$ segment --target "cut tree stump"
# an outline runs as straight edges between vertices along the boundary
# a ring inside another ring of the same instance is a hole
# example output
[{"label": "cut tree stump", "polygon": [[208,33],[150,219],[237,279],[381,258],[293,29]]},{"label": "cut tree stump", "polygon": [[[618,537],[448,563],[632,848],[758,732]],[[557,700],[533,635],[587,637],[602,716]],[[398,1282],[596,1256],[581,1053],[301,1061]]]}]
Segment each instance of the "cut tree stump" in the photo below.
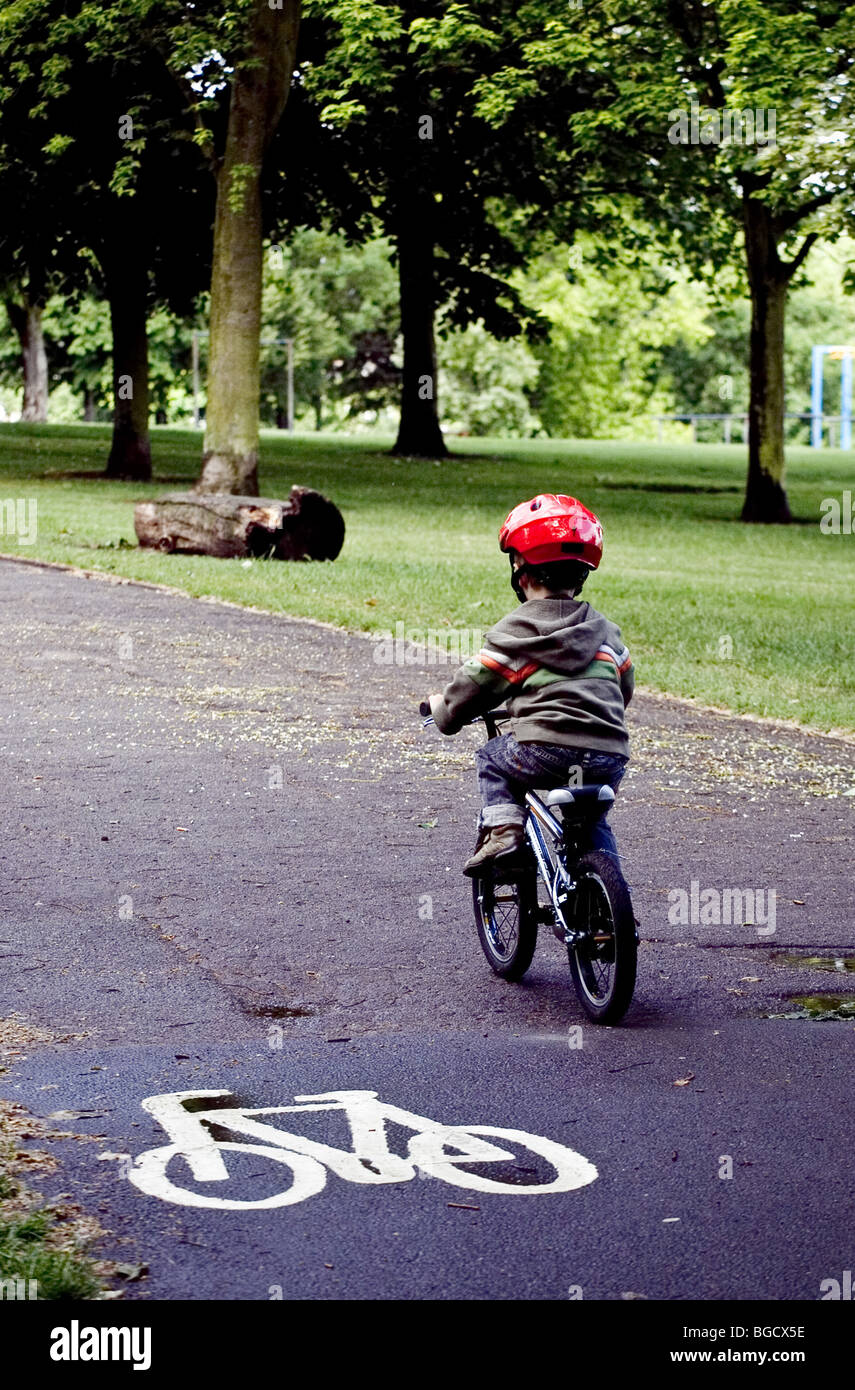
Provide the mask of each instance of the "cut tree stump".
[{"label": "cut tree stump", "polygon": [[204,554],[225,558],[253,556],[289,560],[334,560],[342,548],[345,532],[344,519],[336,506],[315,490],[293,485],[287,501],[217,494],[173,493],[155,501],[140,502],[134,509],[134,527],[141,547],[152,547],[167,553]]}]

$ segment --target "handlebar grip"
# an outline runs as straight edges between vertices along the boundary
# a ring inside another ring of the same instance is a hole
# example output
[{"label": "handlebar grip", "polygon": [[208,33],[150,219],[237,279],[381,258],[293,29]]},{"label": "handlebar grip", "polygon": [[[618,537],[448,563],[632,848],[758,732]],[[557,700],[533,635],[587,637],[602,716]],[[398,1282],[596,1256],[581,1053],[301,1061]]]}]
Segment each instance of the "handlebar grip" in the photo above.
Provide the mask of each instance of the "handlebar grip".
[{"label": "handlebar grip", "polygon": [[431,717],[431,707],[429,701],[422,701],[419,706],[419,713],[422,718]]}]

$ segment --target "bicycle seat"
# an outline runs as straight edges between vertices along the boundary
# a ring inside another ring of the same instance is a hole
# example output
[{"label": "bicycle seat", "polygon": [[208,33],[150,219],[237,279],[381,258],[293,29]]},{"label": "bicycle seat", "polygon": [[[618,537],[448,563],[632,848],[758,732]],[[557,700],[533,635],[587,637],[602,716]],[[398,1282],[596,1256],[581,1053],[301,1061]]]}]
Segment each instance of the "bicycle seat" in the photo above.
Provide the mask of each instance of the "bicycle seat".
[{"label": "bicycle seat", "polygon": [[591,784],[579,787],[565,787],[545,792],[542,798],[545,805],[549,807],[561,806],[565,815],[571,814],[574,809],[578,814],[601,813],[615,800],[615,791],[607,784]]}]

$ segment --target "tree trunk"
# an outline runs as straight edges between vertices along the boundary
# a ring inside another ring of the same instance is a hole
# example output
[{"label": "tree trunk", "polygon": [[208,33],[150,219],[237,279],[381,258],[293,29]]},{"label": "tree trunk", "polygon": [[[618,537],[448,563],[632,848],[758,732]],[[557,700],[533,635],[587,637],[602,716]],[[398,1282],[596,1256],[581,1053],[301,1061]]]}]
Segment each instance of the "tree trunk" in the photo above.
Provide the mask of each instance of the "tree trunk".
[{"label": "tree trunk", "polygon": [[222,558],[253,556],[284,560],[335,560],[341,549],[345,534],[345,523],[337,506],[313,489],[293,486],[287,501],[219,494],[175,493],[155,501],[139,502],[134,511],[134,526],[140,545],[171,553],[207,554]]},{"label": "tree trunk", "polygon": [[48,369],[42,325],[43,305],[31,299],[30,294],[24,293],[21,304],[10,299],[6,301],[7,313],[20,342],[23,374],[23,388],[21,421],[31,423],[42,423],[47,420],[48,402]]},{"label": "tree trunk", "polygon": [[746,196],[744,203],[745,243],[752,308],[750,339],[750,399],[749,408],[748,473],[742,521],[765,523],[786,523],[792,520],[785,489],[784,421],[785,399],[784,361],[784,334],[787,291],[791,270],[779,260],[770,209],[758,200]]},{"label": "tree trunk", "polygon": [[84,391],[83,421],[89,423],[94,422],[96,417],[96,393],[94,388],[86,387]]},{"label": "tree trunk", "polygon": [[251,10],[247,64],[238,66],[232,79],[225,152],[217,174],[217,196],[211,289],[210,342],[205,441],[202,473],[196,487],[196,492],[258,495],[257,466],[260,386],[259,345],[261,315],[262,255],[261,173],[265,155],[285,107],[293,69],[300,16],[300,0],[283,0],[281,9],[257,2]]},{"label": "tree trunk", "polygon": [[136,247],[123,243],[126,249],[104,268],[110,308],[112,336],[114,408],[112,443],[105,476],[128,480],[144,481],[152,479],[152,465],[149,434],[149,399],[147,319],[148,271],[145,258]]},{"label": "tree trunk", "polygon": [[436,305],[432,224],[433,204],[429,196],[421,195],[407,201],[401,208],[397,244],[400,290],[401,325],[404,349],[401,407],[398,436],[393,451],[397,455],[433,458],[442,458],[448,455],[440,426],[438,404],[438,377],[434,325]]}]

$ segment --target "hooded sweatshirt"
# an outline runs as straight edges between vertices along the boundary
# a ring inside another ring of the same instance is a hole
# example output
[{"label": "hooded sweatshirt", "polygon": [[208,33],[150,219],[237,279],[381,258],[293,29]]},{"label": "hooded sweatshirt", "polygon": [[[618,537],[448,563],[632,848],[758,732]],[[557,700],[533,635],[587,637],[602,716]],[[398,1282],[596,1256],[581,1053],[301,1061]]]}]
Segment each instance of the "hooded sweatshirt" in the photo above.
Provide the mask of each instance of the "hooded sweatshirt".
[{"label": "hooded sweatshirt", "polygon": [[435,723],[443,734],[456,734],[465,723],[503,702],[513,718],[509,728],[518,741],[563,745],[627,755],[630,747],[623,714],[634,688],[634,667],[617,626],[584,601],[562,597],[528,600],[489,630],[480,653],[463,664],[441,696],[431,702]]}]

